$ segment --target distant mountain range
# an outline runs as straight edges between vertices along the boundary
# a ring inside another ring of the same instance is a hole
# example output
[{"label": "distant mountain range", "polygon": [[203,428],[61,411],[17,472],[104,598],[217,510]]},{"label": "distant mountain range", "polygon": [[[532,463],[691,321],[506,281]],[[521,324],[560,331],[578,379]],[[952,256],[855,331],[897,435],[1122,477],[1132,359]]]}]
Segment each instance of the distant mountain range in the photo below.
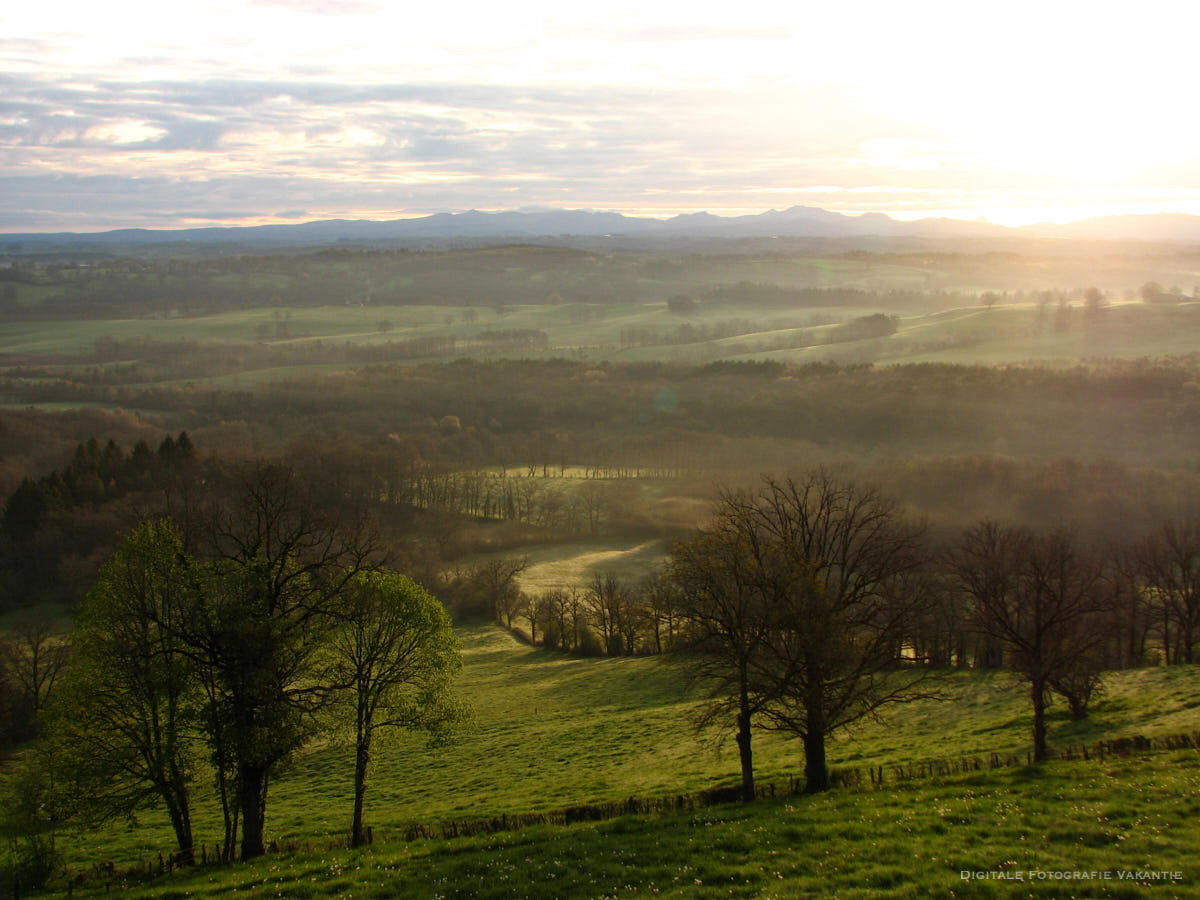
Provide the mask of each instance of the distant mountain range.
[{"label": "distant mountain range", "polygon": [[400,244],[436,240],[496,241],[578,237],[743,239],[748,238],[844,238],[867,237],[947,239],[980,238],[1034,238],[1083,240],[1200,243],[1200,216],[1176,214],[1108,216],[1061,225],[1043,224],[1010,228],[988,222],[935,218],[904,222],[879,213],[847,215],[814,207],[799,206],[755,215],[725,217],[704,212],[685,214],[664,220],[585,210],[533,209],[488,213],[475,210],[385,221],[353,220],[323,220],[299,224],[159,230],[125,229],[97,233],[19,234],[0,235],[0,250],[27,246],[103,248],[174,243],[239,245],[257,247],[310,247],[343,244]]}]

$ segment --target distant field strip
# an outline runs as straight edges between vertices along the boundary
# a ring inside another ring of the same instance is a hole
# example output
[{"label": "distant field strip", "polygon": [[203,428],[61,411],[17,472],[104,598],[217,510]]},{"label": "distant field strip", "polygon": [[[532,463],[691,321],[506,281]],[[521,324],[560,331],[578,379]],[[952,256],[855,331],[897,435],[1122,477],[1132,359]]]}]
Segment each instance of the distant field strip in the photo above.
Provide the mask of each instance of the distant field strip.
[{"label": "distant field strip", "polygon": [[593,576],[610,572],[624,580],[635,580],[651,573],[665,559],[667,547],[661,540],[651,540],[631,545],[606,542],[539,548],[529,554],[532,564],[520,577],[521,588],[527,591],[543,591],[553,589],[586,588]]}]

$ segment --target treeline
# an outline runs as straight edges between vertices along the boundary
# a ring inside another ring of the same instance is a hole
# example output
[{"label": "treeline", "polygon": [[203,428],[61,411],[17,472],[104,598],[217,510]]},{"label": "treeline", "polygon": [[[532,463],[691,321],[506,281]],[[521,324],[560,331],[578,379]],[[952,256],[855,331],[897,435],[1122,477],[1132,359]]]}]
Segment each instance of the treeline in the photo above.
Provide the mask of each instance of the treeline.
[{"label": "treeline", "polygon": [[721,284],[702,293],[702,299],[708,303],[752,306],[766,308],[823,307],[923,309],[943,309],[974,305],[977,301],[975,295],[966,292],[892,289],[883,291],[867,290],[849,287],[790,287],[768,282],[741,281],[734,284]]},{"label": "treeline", "polygon": [[0,410],[0,496],[7,497],[25,477],[39,477],[62,467],[70,460],[78,444],[100,434],[102,444],[111,439],[124,446],[131,446],[140,440],[156,443],[167,429],[143,421],[132,412],[93,408],[51,411],[6,408]]},{"label": "treeline", "polygon": [[201,343],[189,339],[162,340],[145,336],[121,339],[105,336],[96,339],[90,368],[64,370],[51,364],[27,364],[6,370],[3,388],[36,403],[55,392],[77,392],[80,386],[93,387],[206,377],[277,367],[325,364],[365,365],[408,360],[525,352],[539,353],[550,349],[548,334],[538,329],[490,329],[467,336],[425,336],[368,343],[354,343],[323,339],[278,343],[257,342]]},{"label": "treeline", "polygon": [[898,317],[878,313],[855,318],[831,328],[819,329],[818,326],[832,324],[829,316],[812,316],[807,321],[790,324],[775,321],[765,323],[742,319],[725,320],[706,324],[684,323],[669,329],[646,326],[625,326],[618,333],[621,348],[651,346],[669,346],[706,342],[744,335],[785,330],[785,334],[772,334],[767,342],[758,344],[764,349],[788,349],[825,344],[840,343],[888,336],[898,331]]},{"label": "treeline", "polygon": [[[1021,562],[1052,549],[1059,560],[1084,561],[1088,573],[1086,589],[1094,603],[1088,625],[1096,644],[1089,649],[1093,671],[1196,662],[1200,637],[1200,518],[1171,520],[1122,544],[1088,541],[1072,530],[1037,531],[1025,526],[987,526],[1016,572]],[[652,655],[666,652],[687,639],[680,626],[685,621],[669,571],[649,572],[640,580],[624,580],[609,571],[595,574],[586,586],[528,593],[518,590],[518,575],[528,565],[516,557],[487,563],[488,578],[475,569],[457,573],[452,584],[475,599],[462,602],[467,613],[487,613],[505,627],[522,629],[530,642],[585,655]],[[979,524],[925,541],[926,577],[914,586],[923,596],[923,615],[910,621],[897,639],[910,659],[935,668],[993,668],[1011,665],[1014,658],[986,628],[986,611],[954,592],[955,578],[964,583],[980,575],[950,549],[978,539]],[[1086,709],[1087,694],[1066,698]],[[496,570],[512,572],[497,588]]]},{"label": "treeline", "polygon": [[699,324],[686,322],[670,328],[663,328],[651,326],[625,326],[619,330],[619,346],[623,348],[680,345],[711,341],[746,334],[783,327],[779,322],[766,323],[743,319],[731,319]]},{"label": "treeline", "polygon": [[[463,361],[442,365],[377,366],[354,373],[291,380],[245,389],[203,385],[131,386],[6,379],[0,389],[12,402],[101,402],[170,416],[191,432],[226,421],[244,421],[275,448],[313,429],[373,438],[390,433],[422,440],[447,416],[457,417],[462,429],[442,442],[445,453],[466,464],[524,464],[531,443],[544,447],[531,462],[556,464],[564,448],[608,466],[647,464],[660,446],[679,445],[702,466],[748,458],[749,441],[761,466],[778,466],[769,443],[794,440],[825,456],[1003,455],[1038,458],[1108,459],[1143,466],[1189,466],[1200,443],[1200,366],[1191,359],[1117,361],[1064,369],[1021,367],[991,368],[947,365],[867,366],[754,364],[687,366],[665,363],[591,364],[568,361]],[[785,456],[796,451],[779,444],[775,452]]]},{"label": "treeline", "polygon": [[3,304],[0,310],[9,319],[102,318],[209,313],[266,306],[306,307],[336,305],[375,306],[416,305],[493,307],[529,303],[630,303],[639,297],[638,257],[536,247],[507,247],[472,251],[413,252],[402,250],[326,250],[310,253],[232,256],[199,260],[101,259],[91,262],[9,267],[10,284],[37,286],[40,290],[37,305]]},{"label": "treeline", "polygon": [[149,490],[161,485],[164,478],[172,478],[195,461],[196,451],[186,431],[176,437],[166,436],[154,452],[145,440],[136,442],[129,454],[111,438],[102,449],[98,440],[93,437],[78,445],[71,461],[66,467],[35,480],[26,477],[4,504],[0,527],[8,538],[20,541],[36,532],[47,514],[118,497],[133,491]]},{"label": "treeline", "polygon": [[453,569],[447,574],[442,593],[459,619],[490,618],[531,643],[583,656],[623,656],[663,654],[679,647],[683,622],[670,585],[660,573],[648,572],[645,577],[634,582],[625,581],[609,571],[595,574],[586,587],[573,586],[528,593],[519,588],[519,575],[529,566],[526,558],[511,557],[494,559],[465,569]]},{"label": "treeline", "polygon": [[0,522],[0,610],[42,603],[72,603],[81,596],[95,571],[99,556],[110,551],[114,534],[133,512],[137,499],[156,492],[162,492],[193,478],[197,465],[195,449],[186,431],[175,437],[165,436],[154,451],[145,440],[139,440],[128,452],[111,438],[102,446],[94,437],[78,445],[68,465],[38,478],[26,477],[4,501]]}]

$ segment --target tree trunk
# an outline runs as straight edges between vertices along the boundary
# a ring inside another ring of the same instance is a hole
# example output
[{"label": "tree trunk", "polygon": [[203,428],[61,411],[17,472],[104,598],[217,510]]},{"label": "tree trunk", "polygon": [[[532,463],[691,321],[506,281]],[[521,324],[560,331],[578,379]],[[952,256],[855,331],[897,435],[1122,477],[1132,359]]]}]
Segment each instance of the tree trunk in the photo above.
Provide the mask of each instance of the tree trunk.
[{"label": "tree trunk", "polygon": [[1169,614],[1164,606],[1163,615],[1163,625],[1162,625],[1164,665],[1169,665],[1172,663],[1171,646],[1171,634]]},{"label": "tree trunk", "polygon": [[740,700],[740,709],[738,717],[738,731],[736,739],[739,751],[741,767],[742,787],[742,798],[744,802],[752,802],[755,798],[755,790],[753,770],[753,762],[751,742],[751,716],[747,693],[743,687]]},{"label": "tree trunk", "polygon": [[808,728],[803,737],[805,756],[805,772],[806,778],[805,793],[817,793],[829,789],[828,769],[826,763],[825,736],[822,730],[813,726],[810,718]]},{"label": "tree trunk", "polygon": [[360,740],[356,751],[355,772],[355,791],[351,841],[351,847],[357,847],[367,844],[367,838],[363,820],[363,810],[370,756],[370,739],[369,735]]},{"label": "tree trunk", "polygon": [[1045,716],[1045,700],[1046,686],[1043,680],[1035,677],[1031,683],[1031,697],[1034,709],[1033,741],[1034,745],[1034,762],[1046,762],[1047,754]]},{"label": "tree trunk", "polygon": [[824,707],[822,689],[823,681],[818,667],[810,665],[808,675],[808,686],[803,739],[805,754],[806,793],[815,793],[827,790],[829,786],[828,773],[826,761]]},{"label": "tree trunk", "polygon": [[250,766],[241,769],[239,790],[242,819],[242,835],[241,858],[247,860],[263,855],[265,851],[264,841],[266,796],[268,772],[264,767]]},{"label": "tree trunk", "polygon": [[168,811],[176,837],[179,850],[177,856],[178,864],[182,866],[191,866],[194,862],[194,843],[188,798],[186,790],[181,783],[173,784],[173,796],[169,798],[167,803]]},{"label": "tree trunk", "polygon": [[1087,703],[1083,698],[1076,694],[1071,694],[1067,696],[1068,704],[1072,721],[1076,722],[1084,720],[1087,716]]},{"label": "tree trunk", "polygon": [[234,860],[236,845],[236,839],[239,822],[239,813],[237,804],[231,794],[229,773],[223,765],[218,767],[217,778],[218,792],[223,815],[224,835],[221,853],[221,861],[228,863]]},{"label": "tree trunk", "polygon": [[181,866],[191,866],[194,862],[194,843],[189,811],[185,805],[182,809],[173,802],[168,805],[168,810],[179,849],[176,855],[177,864]]}]

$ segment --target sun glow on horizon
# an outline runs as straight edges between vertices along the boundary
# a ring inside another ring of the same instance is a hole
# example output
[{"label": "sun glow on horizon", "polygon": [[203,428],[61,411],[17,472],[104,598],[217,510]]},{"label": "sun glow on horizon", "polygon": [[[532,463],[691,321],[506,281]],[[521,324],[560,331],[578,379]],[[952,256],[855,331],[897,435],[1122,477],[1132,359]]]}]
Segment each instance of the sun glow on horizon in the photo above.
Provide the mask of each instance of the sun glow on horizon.
[{"label": "sun glow on horizon", "polygon": [[1193,35],[1200,25],[1200,8],[1147,0],[1136,9],[1014,0],[1000,16],[951,0],[920,0],[901,6],[876,0],[852,8],[749,6],[698,9],[691,3],[614,0],[604,12],[540,0],[483,8],[469,17],[451,6],[397,6],[362,0],[181,0],[169,10],[145,0],[117,0],[104,7],[73,0],[6,8],[0,60],[6,86],[0,133],[0,231],[278,221],[272,210],[302,209],[354,218],[393,218],[462,209],[593,208],[660,217],[695,211],[745,215],[801,204],[852,214],[878,211],[902,220],[942,216],[1016,225],[1137,212],[1200,212],[1200,120],[1192,115]]}]

